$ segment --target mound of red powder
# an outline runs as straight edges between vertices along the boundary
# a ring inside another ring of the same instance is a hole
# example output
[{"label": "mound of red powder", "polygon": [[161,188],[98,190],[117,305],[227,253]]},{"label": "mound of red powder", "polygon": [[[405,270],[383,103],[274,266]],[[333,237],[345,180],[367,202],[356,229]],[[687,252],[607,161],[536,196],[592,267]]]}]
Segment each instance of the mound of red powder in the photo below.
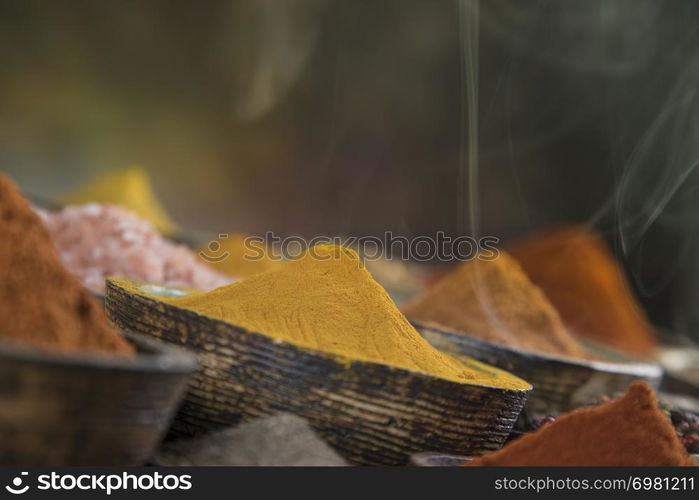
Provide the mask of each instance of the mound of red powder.
[{"label": "mound of red powder", "polygon": [[652,389],[645,384],[639,382],[632,385],[623,397],[595,407],[580,409],[559,417],[556,421],[516,440],[499,450],[477,458],[468,464],[476,466],[686,466],[695,465],[679,439],[667,415],[658,407]]},{"label": "mound of red powder", "polygon": [[86,352],[132,355],[135,350],[123,337],[108,324],[102,307],[83,286],[62,264],[54,248],[51,236],[28,202],[9,179],[0,175],[0,289],[0,337],[7,342],[26,345],[50,351],[64,353]]}]

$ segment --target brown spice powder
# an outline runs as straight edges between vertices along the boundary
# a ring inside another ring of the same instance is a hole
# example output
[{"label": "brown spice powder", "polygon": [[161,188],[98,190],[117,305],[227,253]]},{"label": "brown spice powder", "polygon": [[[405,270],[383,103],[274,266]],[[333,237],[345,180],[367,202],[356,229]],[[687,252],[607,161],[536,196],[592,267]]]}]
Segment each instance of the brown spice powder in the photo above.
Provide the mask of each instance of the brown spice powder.
[{"label": "brown spice powder", "polygon": [[0,175],[0,237],[3,243],[0,248],[0,336],[6,341],[60,353],[87,352],[105,354],[133,355],[134,349],[120,334],[109,326],[102,308],[77,279],[63,267],[54,249],[50,235],[19,190],[7,177]]},{"label": "brown spice powder", "polygon": [[532,284],[517,262],[503,251],[495,260],[474,260],[463,263],[454,271],[436,283],[420,297],[404,306],[402,310],[409,319],[439,326],[496,343],[538,352],[582,358],[588,357],[587,353],[565,328],[559,315],[538,287]]},{"label": "brown spice powder", "polygon": [[542,289],[559,313],[571,332],[580,337],[606,344],[619,350],[644,357],[652,357],[656,344],[654,334],[646,317],[634,298],[623,272],[599,235],[581,225],[557,229],[531,238],[512,247],[511,252],[520,263],[531,280]]}]

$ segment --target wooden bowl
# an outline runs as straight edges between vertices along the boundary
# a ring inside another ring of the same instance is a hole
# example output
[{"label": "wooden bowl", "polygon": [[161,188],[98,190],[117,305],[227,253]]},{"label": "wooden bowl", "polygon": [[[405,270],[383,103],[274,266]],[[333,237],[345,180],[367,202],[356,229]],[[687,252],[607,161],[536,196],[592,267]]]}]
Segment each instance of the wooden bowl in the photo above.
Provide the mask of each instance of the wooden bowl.
[{"label": "wooden bowl", "polygon": [[[508,390],[496,387],[462,384],[420,373],[376,363],[350,361],[330,353],[300,347],[165,303],[141,294],[139,290],[164,295],[183,294],[175,290],[139,284],[128,280],[108,280],[106,299],[107,315],[118,325],[186,348],[200,356],[201,368],[192,379],[188,393],[173,426],[175,433],[190,435],[285,411],[304,417],[321,436],[349,461],[359,464],[405,464],[412,452],[438,449],[450,453],[479,454],[499,447],[507,437],[523,406],[530,387],[522,380],[522,390]],[[472,362],[475,368],[499,375],[501,371]]]},{"label": "wooden bowl", "polygon": [[126,334],[127,338],[138,347],[139,355],[134,359],[112,357],[55,355],[4,344],[0,347],[0,464],[30,466],[95,465],[139,465],[147,460],[164,435],[186,389],[188,376],[196,369],[196,358],[188,353],[138,335]]},{"label": "wooden bowl", "polygon": [[541,353],[536,353],[493,343],[474,337],[425,324],[415,321],[411,321],[424,338],[439,350],[449,353],[463,355],[508,371],[532,384],[533,389],[528,398],[525,409],[529,418],[539,418],[549,415],[556,415],[593,402],[603,396],[608,396],[625,391],[633,381],[643,380],[653,387],[658,387],[662,374],[662,370],[659,365],[646,361],[611,362],[560,357]]}]

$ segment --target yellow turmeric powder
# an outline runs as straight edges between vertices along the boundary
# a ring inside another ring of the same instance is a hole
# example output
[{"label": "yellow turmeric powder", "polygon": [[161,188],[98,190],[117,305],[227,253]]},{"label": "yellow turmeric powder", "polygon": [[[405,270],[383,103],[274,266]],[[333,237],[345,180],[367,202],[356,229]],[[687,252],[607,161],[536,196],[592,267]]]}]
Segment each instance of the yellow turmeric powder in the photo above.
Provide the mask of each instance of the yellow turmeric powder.
[{"label": "yellow turmeric powder", "polygon": [[248,235],[242,234],[228,234],[220,237],[199,250],[198,254],[204,261],[218,271],[233,277],[244,278],[254,274],[278,268],[283,261],[273,259],[262,242],[256,241],[248,242]]},{"label": "yellow turmeric powder", "polygon": [[67,204],[81,204],[95,202],[117,205],[121,206],[149,221],[161,234],[172,235],[178,231],[177,225],[170,217],[156,196],[147,172],[142,167],[133,166],[121,170],[109,172],[97,178],[75,191],[64,196],[62,201]]},{"label": "yellow turmeric powder", "polygon": [[423,339],[401,313],[381,286],[375,282],[355,252],[347,248],[318,244],[296,260],[284,263],[279,269],[257,274],[241,281],[204,293],[196,293],[185,297],[161,299],[165,302],[303,347],[334,353],[350,360],[376,362],[428,374],[457,382],[525,390],[529,384],[505,372],[472,362],[467,365],[446,354],[439,352]]},{"label": "yellow turmeric powder", "polygon": [[580,343],[566,330],[559,315],[539,288],[530,281],[517,262],[502,250],[495,260],[474,260],[463,263],[436,283],[421,296],[401,308],[408,318],[428,324],[433,324],[496,343],[537,352],[583,358],[590,357]]}]

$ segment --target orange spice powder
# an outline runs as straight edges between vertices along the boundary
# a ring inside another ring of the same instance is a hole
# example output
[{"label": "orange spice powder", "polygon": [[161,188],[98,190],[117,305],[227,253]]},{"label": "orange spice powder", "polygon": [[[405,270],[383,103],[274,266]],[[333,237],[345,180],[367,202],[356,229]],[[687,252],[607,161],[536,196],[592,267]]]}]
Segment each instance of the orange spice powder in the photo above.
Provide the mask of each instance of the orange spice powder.
[{"label": "orange spice powder", "polygon": [[528,239],[511,247],[509,251],[519,262],[531,280],[542,289],[561,316],[567,328],[576,336],[608,345],[621,351],[645,357],[652,357],[656,344],[653,332],[646,317],[634,298],[623,272],[599,235],[582,226],[571,226],[554,230]]},{"label": "orange spice powder", "polygon": [[560,317],[541,290],[532,283],[516,261],[503,251],[495,260],[483,260],[477,259],[463,263],[424,292],[421,296],[402,307],[404,314],[410,319],[479,338],[496,343],[537,352],[581,358],[587,358],[588,354],[575,338],[567,331]]},{"label": "orange spice powder", "polygon": [[642,382],[634,383],[623,397],[594,407],[580,409],[561,416],[556,421],[510,443],[501,449],[477,458],[467,464],[473,466],[688,466],[696,465],[680,441],[667,415],[658,407],[652,389]]}]

